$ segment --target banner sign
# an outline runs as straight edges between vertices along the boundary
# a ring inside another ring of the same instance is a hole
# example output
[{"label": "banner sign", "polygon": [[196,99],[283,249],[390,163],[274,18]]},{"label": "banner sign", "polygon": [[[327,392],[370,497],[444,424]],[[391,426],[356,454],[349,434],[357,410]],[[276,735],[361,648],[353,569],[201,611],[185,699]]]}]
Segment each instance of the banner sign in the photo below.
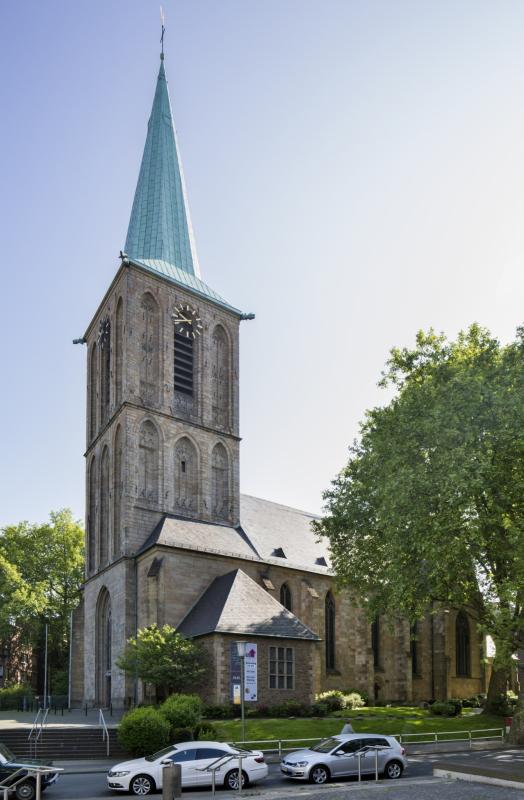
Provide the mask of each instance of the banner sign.
[{"label": "banner sign", "polygon": [[[247,702],[257,702],[257,644],[248,643],[246,646],[246,655],[244,661],[244,700]],[[241,660],[238,655],[236,643],[232,643],[230,651],[230,699],[235,704],[240,704],[241,700]]]}]

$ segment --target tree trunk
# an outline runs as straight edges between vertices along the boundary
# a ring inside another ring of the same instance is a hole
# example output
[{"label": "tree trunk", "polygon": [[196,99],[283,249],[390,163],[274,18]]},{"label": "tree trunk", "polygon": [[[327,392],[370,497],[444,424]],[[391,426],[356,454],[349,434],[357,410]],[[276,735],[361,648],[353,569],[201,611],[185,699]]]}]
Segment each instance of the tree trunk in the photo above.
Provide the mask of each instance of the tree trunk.
[{"label": "tree trunk", "polygon": [[509,678],[509,669],[503,665],[498,665],[495,659],[490,679],[485,707],[485,711],[491,713],[500,713],[500,696],[506,694]]},{"label": "tree trunk", "polygon": [[508,738],[509,743],[521,745],[524,744],[524,692],[521,687],[518,698],[516,709],[513,718],[512,724]]}]

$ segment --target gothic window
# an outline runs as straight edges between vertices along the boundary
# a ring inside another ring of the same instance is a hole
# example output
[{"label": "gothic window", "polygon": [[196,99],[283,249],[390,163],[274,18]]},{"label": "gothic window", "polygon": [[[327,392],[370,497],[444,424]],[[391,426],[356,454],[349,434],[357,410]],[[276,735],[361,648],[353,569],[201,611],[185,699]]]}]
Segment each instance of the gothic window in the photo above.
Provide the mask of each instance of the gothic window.
[{"label": "gothic window", "polygon": [[110,405],[110,381],[111,377],[110,360],[111,338],[111,325],[109,319],[105,318],[100,324],[99,338],[101,379],[100,386],[100,404],[101,412],[100,417],[102,426],[109,419]]},{"label": "gothic window", "polygon": [[412,674],[414,676],[419,676],[421,672],[419,645],[420,629],[419,623],[415,622],[411,627],[410,632],[410,646],[411,652]]},{"label": "gothic window", "polygon": [[187,337],[175,328],[174,331],[174,390],[192,398],[194,391],[194,367],[195,345],[194,341],[192,337]]},{"label": "gothic window", "polygon": [[97,603],[95,626],[96,630],[95,645],[96,685],[96,701],[100,706],[107,707],[111,704],[111,680],[112,658],[112,624],[111,601],[109,593],[104,586],[100,592]]},{"label": "gothic window", "polygon": [[123,358],[123,302],[121,297],[117,303],[115,319],[115,405],[118,406],[122,400],[122,380]]},{"label": "gothic window", "polygon": [[282,583],[280,590],[280,601],[283,606],[290,611],[292,611],[292,598],[291,591],[287,583]]},{"label": "gothic window", "polygon": [[140,395],[144,403],[154,404],[158,403],[159,384],[160,332],[160,317],[158,305],[150,293],[146,293],[143,297],[141,303],[141,311],[142,315],[140,337]]},{"label": "gothic window", "polygon": [[88,573],[92,573],[95,569],[96,551],[96,501],[97,491],[96,468],[96,460],[92,457],[89,473],[89,492],[88,505],[87,528],[87,535],[88,539],[87,548],[87,565]]},{"label": "gothic window", "polygon": [[371,626],[371,643],[373,655],[373,664],[375,669],[380,669],[381,665],[380,638],[380,621],[379,616],[376,616]]},{"label": "gothic window", "polygon": [[89,402],[90,411],[89,415],[90,419],[89,425],[90,441],[96,436],[97,428],[97,347],[95,342],[92,347],[90,357],[89,382],[90,404]]},{"label": "gothic window", "polygon": [[114,498],[113,521],[113,557],[118,558],[121,552],[121,514],[123,487],[122,460],[122,430],[119,424],[116,431],[114,449]]},{"label": "gothic window", "polygon": [[187,437],[184,437],[175,444],[175,505],[178,510],[182,512],[196,512],[198,507],[198,462],[197,453],[195,447]]},{"label": "gothic window", "polygon": [[212,513],[221,519],[227,520],[229,516],[229,459],[225,447],[219,442],[213,449],[211,461],[212,477],[211,495],[212,501]]},{"label": "gothic window", "polygon": [[332,593],[329,591],[326,596],[325,601],[325,643],[326,669],[331,670],[335,669],[335,602]]},{"label": "gothic window", "polygon": [[213,423],[221,427],[227,427],[229,420],[230,388],[230,379],[229,348],[227,336],[223,328],[220,325],[215,328],[212,338],[211,368],[212,388],[212,405]]},{"label": "gothic window", "polygon": [[468,618],[464,611],[460,611],[457,615],[455,628],[456,632],[456,674],[460,677],[466,677],[470,676],[471,672],[470,645],[470,630]]},{"label": "gothic window", "polygon": [[139,435],[139,482],[138,489],[139,497],[149,502],[158,502],[159,494],[159,437],[154,424],[148,420],[141,424]]},{"label": "gothic window", "polygon": [[100,513],[99,536],[99,567],[102,568],[108,563],[110,518],[109,515],[109,452],[108,447],[104,447],[101,462],[100,489]]}]

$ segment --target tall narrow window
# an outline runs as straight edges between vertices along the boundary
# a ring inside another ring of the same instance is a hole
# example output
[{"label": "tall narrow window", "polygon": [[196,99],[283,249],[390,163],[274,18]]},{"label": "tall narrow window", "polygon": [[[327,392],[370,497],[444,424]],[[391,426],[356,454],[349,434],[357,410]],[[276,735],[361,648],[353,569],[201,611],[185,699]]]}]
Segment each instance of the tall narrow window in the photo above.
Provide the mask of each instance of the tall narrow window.
[{"label": "tall narrow window", "polygon": [[211,367],[212,387],[212,411],[214,424],[220,427],[227,427],[229,420],[230,392],[230,369],[229,346],[227,336],[222,326],[218,325],[213,332],[212,341]]},{"label": "tall narrow window", "polygon": [[292,611],[292,598],[291,591],[287,583],[282,583],[280,590],[280,601],[282,605],[290,611]]},{"label": "tall narrow window", "polygon": [[102,568],[108,564],[110,519],[109,516],[109,449],[105,446],[102,456],[101,465],[100,488],[100,513],[99,536],[99,568]]},{"label": "tall narrow window", "polygon": [[470,642],[470,631],[468,618],[465,612],[461,611],[457,614],[456,623],[456,674],[460,677],[469,677],[471,673]]},{"label": "tall narrow window", "polygon": [[96,628],[95,649],[95,663],[96,699],[97,704],[104,707],[109,707],[111,700],[112,645],[112,624],[111,601],[109,593],[104,586],[100,592],[97,603],[95,624]]},{"label": "tall narrow window", "polygon": [[100,390],[101,424],[105,424],[109,418],[110,408],[110,380],[111,376],[110,361],[111,337],[111,326],[109,318],[105,318],[100,324],[99,338],[101,379]]},{"label": "tall narrow window", "polygon": [[176,392],[180,392],[188,396],[193,396],[194,386],[194,341],[192,337],[188,337],[182,333],[177,332],[175,327],[174,338],[174,388]]},{"label": "tall narrow window", "polygon": [[420,676],[420,662],[419,643],[420,627],[418,622],[416,622],[411,626],[410,633],[410,647],[411,651],[412,673],[413,676]]},{"label": "tall narrow window", "polygon": [[286,689],[290,690],[294,688],[295,661],[294,656],[294,648],[288,647],[269,647],[269,688],[278,689]]},{"label": "tall narrow window", "polygon": [[87,534],[88,540],[87,547],[87,563],[88,573],[94,572],[96,561],[96,507],[97,489],[96,460],[93,456],[91,460],[89,474],[89,496],[88,503]]},{"label": "tall narrow window", "polygon": [[89,428],[90,440],[95,438],[97,431],[97,399],[98,395],[97,390],[97,362],[98,350],[95,342],[92,347],[90,357],[89,380],[89,390],[90,400],[89,404],[90,412]]},{"label": "tall narrow window", "polygon": [[119,557],[121,553],[121,513],[123,489],[122,458],[122,430],[120,424],[116,430],[114,449],[114,498],[113,521],[113,545],[112,552],[115,559]]},{"label": "tall narrow window", "polygon": [[158,305],[151,294],[147,293],[143,296],[141,303],[141,310],[142,314],[140,335],[141,341],[140,368],[140,394],[144,403],[157,404],[159,393],[159,369],[160,347],[160,318]]},{"label": "tall narrow window", "polygon": [[373,663],[375,668],[379,669],[381,665],[380,638],[380,619],[378,615],[373,622],[371,626],[371,643],[373,655]]},{"label": "tall narrow window", "polygon": [[139,497],[149,502],[157,502],[159,495],[159,439],[157,431],[154,425],[151,421],[147,420],[141,426],[139,436]]},{"label": "tall narrow window", "polygon": [[115,335],[114,339],[115,355],[115,406],[118,407],[122,400],[122,381],[123,359],[123,302],[121,297],[117,303],[115,319]]},{"label": "tall narrow window", "polygon": [[196,449],[192,443],[187,437],[184,437],[175,444],[175,505],[177,510],[181,512],[192,513],[197,511],[198,503],[198,462]]},{"label": "tall narrow window", "polygon": [[213,448],[211,463],[212,473],[211,480],[212,512],[220,519],[227,520],[229,516],[229,461],[226,449],[220,442]]},{"label": "tall narrow window", "polygon": [[335,669],[335,602],[332,593],[329,591],[326,596],[325,601],[325,643],[326,669],[331,670]]}]

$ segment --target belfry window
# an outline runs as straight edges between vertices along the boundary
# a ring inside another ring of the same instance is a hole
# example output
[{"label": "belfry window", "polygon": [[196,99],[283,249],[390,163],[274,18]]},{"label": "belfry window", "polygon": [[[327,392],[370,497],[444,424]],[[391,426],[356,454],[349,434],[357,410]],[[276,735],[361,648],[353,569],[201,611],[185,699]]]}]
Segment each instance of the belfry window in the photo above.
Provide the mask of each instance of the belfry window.
[{"label": "belfry window", "polygon": [[191,396],[193,395],[194,352],[194,340],[185,336],[184,334],[178,333],[175,328],[174,339],[174,387],[175,391]]}]

